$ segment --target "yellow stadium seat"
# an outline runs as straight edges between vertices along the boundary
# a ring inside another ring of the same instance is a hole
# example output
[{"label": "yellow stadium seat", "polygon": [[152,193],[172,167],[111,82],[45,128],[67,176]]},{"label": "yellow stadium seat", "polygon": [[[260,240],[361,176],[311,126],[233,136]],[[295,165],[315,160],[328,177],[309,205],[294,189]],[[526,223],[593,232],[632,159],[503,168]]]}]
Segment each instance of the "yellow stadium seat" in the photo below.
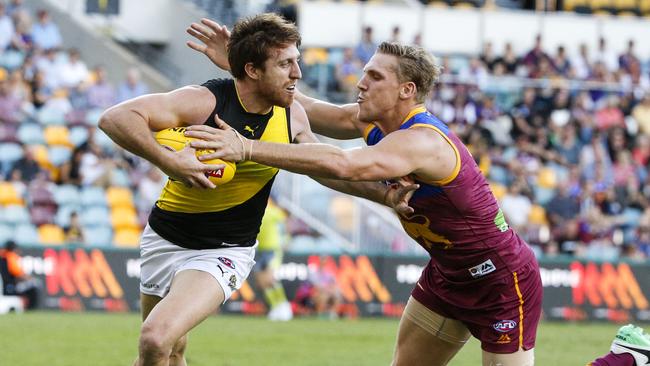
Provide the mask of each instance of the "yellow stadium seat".
[{"label": "yellow stadium seat", "polygon": [[60,245],[64,243],[65,239],[64,231],[61,227],[51,224],[43,224],[38,229],[39,240],[42,244],[53,245]]},{"label": "yellow stadium seat", "polygon": [[637,0],[613,0],[613,4],[616,9],[620,11],[637,9]]},{"label": "yellow stadium seat", "polygon": [[0,205],[18,205],[23,206],[24,202],[22,198],[19,194],[14,185],[8,182],[0,182]]},{"label": "yellow stadium seat", "polygon": [[111,222],[114,230],[127,229],[133,229],[137,230],[140,227],[135,209],[131,208],[121,207],[116,207],[111,212]]},{"label": "yellow stadium seat", "polygon": [[303,54],[303,59],[306,65],[323,64],[327,63],[328,59],[328,51],[324,48],[308,48]]},{"label": "yellow stadium seat", "polygon": [[533,205],[529,214],[528,219],[529,223],[533,224],[542,225],[548,225],[545,209],[541,206],[537,205]]},{"label": "yellow stadium seat", "polygon": [[127,188],[121,187],[109,187],[106,192],[107,201],[108,205],[112,208],[123,207],[134,209],[133,195],[131,191]]},{"label": "yellow stadium seat", "polygon": [[492,191],[492,192],[498,201],[499,200],[503,198],[503,197],[507,192],[507,191],[506,187],[498,183],[490,183],[490,187]]},{"label": "yellow stadium seat", "polygon": [[646,14],[650,14],[650,0],[640,0],[639,5],[639,6],[641,13]]},{"label": "yellow stadium seat", "polygon": [[557,185],[557,176],[554,170],[550,168],[543,168],[539,170],[537,177],[538,183],[540,187],[550,189],[554,189]]},{"label": "yellow stadium seat", "polygon": [[589,5],[595,13],[597,9],[602,9],[613,8],[614,6],[613,1],[615,0],[589,0]]},{"label": "yellow stadium seat", "polygon": [[74,147],[70,140],[69,135],[69,129],[65,126],[47,126],[44,131],[44,136],[45,140],[48,145],[61,145],[69,147]]},{"label": "yellow stadium seat", "polygon": [[30,145],[30,151],[32,152],[34,159],[41,167],[46,168],[50,168],[52,165],[49,159],[48,152],[47,148],[43,145]]},{"label": "yellow stadium seat", "polygon": [[575,9],[580,7],[585,8],[589,7],[589,3],[588,5],[589,0],[565,0],[563,4],[564,10],[571,11],[575,10]]},{"label": "yellow stadium seat", "polygon": [[116,231],[113,241],[116,246],[121,247],[138,247],[140,239],[141,231],[136,229],[123,229]]}]

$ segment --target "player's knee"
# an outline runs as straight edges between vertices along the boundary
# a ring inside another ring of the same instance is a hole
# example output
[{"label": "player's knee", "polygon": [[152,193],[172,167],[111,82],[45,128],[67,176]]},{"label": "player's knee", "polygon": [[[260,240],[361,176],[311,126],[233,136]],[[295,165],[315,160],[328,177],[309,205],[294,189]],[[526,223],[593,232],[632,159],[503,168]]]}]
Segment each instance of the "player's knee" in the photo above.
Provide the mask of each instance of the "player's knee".
[{"label": "player's knee", "polygon": [[187,345],[187,335],[185,335],[179,339],[174,345],[172,349],[170,358],[174,358],[181,359],[184,357],[184,353]]},{"label": "player's knee", "polygon": [[170,354],[172,348],[170,343],[166,338],[163,331],[156,326],[145,322],[142,326],[139,343],[141,354],[152,356],[157,358],[167,356]]}]

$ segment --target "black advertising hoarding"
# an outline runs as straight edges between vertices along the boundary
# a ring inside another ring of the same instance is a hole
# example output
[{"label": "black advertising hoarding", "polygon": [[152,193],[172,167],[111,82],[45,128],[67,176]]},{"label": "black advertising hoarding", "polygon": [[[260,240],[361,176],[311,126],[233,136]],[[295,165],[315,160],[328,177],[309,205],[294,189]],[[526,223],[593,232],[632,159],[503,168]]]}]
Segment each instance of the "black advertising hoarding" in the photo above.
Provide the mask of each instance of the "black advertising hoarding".
[{"label": "black advertising hoarding", "polygon": [[[97,310],[102,311],[139,311],[139,252],[135,250],[121,250],[78,248],[50,248],[23,249],[23,262],[26,272],[42,279],[43,285],[41,307],[69,311]],[[640,264],[576,261],[542,261],[540,265],[544,289],[544,318],[555,320],[599,320],[619,322],[650,321],[650,264]],[[411,291],[428,259],[423,257],[299,255],[287,255],[276,274],[284,284],[289,300],[293,300],[300,287],[317,271],[325,271],[335,280],[343,300],[340,311],[343,316],[400,316]],[[264,314],[267,310],[261,294],[247,281],[221,311],[231,313]]]}]

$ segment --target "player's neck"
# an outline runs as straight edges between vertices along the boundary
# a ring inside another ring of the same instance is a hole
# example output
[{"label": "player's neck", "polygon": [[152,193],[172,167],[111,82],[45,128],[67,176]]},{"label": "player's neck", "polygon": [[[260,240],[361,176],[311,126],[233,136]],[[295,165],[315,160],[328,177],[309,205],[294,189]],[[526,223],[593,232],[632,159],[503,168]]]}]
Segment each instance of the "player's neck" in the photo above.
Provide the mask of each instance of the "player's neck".
[{"label": "player's neck", "polygon": [[265,98],[261,97],[252,83],[242,80],[235,79],[235,87],[240,103],[246,112],[257,114],[265,114],[269,113],[273,106],[273,105],[267,102]]},{"label": "player's neck", "polygon": [[399,103],[388,113],[386,113],[384,118],[376,123],[385,134],[390,133],[398,130],[408,117],[411,112],[417,108],[425,106],[421,103],[418,103],[414,101],[409,101],[407,102]]}]

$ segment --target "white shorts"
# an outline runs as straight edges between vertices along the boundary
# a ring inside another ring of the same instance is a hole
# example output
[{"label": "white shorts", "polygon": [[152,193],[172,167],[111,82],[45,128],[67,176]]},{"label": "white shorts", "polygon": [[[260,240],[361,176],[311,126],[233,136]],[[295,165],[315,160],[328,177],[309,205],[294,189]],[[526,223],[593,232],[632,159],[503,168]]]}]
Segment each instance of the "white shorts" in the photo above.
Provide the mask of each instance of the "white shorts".
[{"label": "white shorts", "polygon": [[254,258],[257,245],[250,247],[239,247],[197,250],[184,248],[176,245],[162,238],[147,225],[143,232],[140,244],[141,263],[140,290],[143,294],[164,297],[169,291],[174,274],[184,270],[197,270],[206,272],[212,275],[224,290],[225,300],[229,299],[233,292],[239,289],[248,276],[255,263]]}]

